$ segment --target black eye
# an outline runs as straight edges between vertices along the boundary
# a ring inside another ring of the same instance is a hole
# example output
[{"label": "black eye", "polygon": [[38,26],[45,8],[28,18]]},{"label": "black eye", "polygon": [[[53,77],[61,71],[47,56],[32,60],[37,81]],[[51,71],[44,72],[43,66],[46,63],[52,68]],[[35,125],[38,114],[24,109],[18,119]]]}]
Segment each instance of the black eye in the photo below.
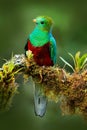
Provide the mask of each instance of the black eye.
[{"label": "black eye", "polygon": [[41,21],[41,24],[44,24],[44,21]]}]

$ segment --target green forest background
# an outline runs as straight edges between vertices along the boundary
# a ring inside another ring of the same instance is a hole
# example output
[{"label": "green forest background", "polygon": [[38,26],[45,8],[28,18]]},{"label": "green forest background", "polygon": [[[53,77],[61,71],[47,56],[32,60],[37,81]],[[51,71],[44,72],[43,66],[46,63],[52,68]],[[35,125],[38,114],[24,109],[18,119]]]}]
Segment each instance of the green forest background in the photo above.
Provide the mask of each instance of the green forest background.
[{"label": "green forest background", "polygon": [[[75,0],[71,1],[57,0],[44,1],[39,0],[33,1],[35,0],[23,0],[19,1],[9,0],[0,0],[0,65],[1,67],[4,62],[3,58],[4,59],[10,59],[12,52],[15,54],[19,54],[24,53],[24,46],[26,42],[28,35],[33,29],[35,25],[32,21],[33,18],[40,15],[46,15],[52,17],[54,21],[53,35],[55,36],[57,42],[58,54],[57,61],[60,66],[63,66],[62,62],[59,58],[59,56],[61,56],[71,63],[72,63],[69,56],[68,57],[68,52],[72,53],[74,55],[77,51],[81,51],[81,54],[87,53],[87,2],[83,0],[84,1],[79,1]],[[34,113],[33,106],[34,108],[33,101],[33,90],[32,85],[27,84],[23,85],[23,79],[21,78],[18,79],[19,85],[19,91],[20,93],[15,96],[13,100],[13,103],[11,108],[8,112],[2,113],[0,113],[0,130],[54,130],[78,130],[76,129],[82,130],[86,130],[87,128],[87,122],[86,122],[80,117],[75,115],[73,116],[62,116],[62,114],[58,105],[58,104],[49,101],[46,114],[43,118],[36,117]]]}]

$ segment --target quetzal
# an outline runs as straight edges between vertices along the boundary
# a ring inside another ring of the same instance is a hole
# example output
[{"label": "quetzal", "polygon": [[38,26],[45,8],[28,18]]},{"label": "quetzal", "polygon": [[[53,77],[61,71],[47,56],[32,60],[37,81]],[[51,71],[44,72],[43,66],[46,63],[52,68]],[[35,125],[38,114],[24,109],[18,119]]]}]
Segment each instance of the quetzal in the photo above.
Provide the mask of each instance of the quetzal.
[{"label": "quetzal", "polygon": [[[30,33],[27,40],[27,44],[25,46],[25,51],[27,57],[27,51],[32,51],[35,62],[40,66],[53,66],[56,62],[56,42],[52,34],[52,26],[53,22],[51,18],[47,16],[41,16],[37,17],[37,18],[33,20],[36,24],[35,28],[34,29],[31,34]],[[44,93],[42,87],[41,88],[40,84],[36,83],[35,86],[34,102],[35,110],[36,115],[41,117],[45,114],[47,103],[47,98]]]}]

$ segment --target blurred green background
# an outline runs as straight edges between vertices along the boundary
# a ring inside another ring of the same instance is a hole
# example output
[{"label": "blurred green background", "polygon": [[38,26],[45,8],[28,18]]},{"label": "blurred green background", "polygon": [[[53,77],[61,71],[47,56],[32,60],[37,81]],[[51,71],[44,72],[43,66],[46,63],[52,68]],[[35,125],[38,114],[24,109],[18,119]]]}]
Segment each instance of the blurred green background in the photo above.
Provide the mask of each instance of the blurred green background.
[{"label": "blurred green background", "polygon": [[[26,0],[17,1],[9,0],[0,0],[0,66],[4,63],[3,59],[9,59],[11,56],[12,52],[15,54],[19,54],[24,53],[24,45],[25,45],[28,34],[32,31],[34,27],[34,23],[32,21],[33,18],[40,15],[47,15],[53,18],[54,22],[54,24],[53,33],[56,39],[58,48],[58,55],[63,57],[64,58],[69,61],[69,57],[67,53],[69,52],[73,54],[80,50],[82,54],[87,52],[87,2],[83,0],[84,1],[68,1],[60,0],[62,1],[56,0],[45,1],[38,0],[34,1]],[[87,128],[87,124],[81,117],[74,115],[76,116],[62,116],[61,113],[59,106],[53,102],[49,102],[46,114],[43,118],[36,117],[34,114],[33,105],[33,89],[31,84],[29,88],[29,84],[23,85],[23,81],[22,78],[19,78],[19,83],[20,87],[19,88],[20,94],[19,94],[14,97],[13,103],[11,108],[10,111],[4,113],[0,113],[0,130],[32,130],[36,129],[41,130],[57,130],[55,129],[62,130],[86,130]],[[57,63],[62,66],[62,63],[58,56]]]}]

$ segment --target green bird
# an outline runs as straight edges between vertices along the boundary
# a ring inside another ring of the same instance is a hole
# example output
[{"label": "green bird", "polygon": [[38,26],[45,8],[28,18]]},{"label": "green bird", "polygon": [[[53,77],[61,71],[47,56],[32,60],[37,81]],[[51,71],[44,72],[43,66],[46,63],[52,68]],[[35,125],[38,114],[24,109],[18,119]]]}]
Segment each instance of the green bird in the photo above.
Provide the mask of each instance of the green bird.
[{"label": "green bird", "polygon": [[[37,18],[33,20],[36,24],[35,28],[34,29],[28,37],[27,42],[25,46],[25,51],[26,57],[28,53],[26,52],[31,51],[32,51],[35,62],[40,66],[53,66],[56,62],[56,42],[52,34],[52,29],[53,21],[50,17],[46,16],[41,16],[37,17]],[[36,84],[35,88],[34,101],[35,111],[36,115],[41,117],[44,116],[44,115],[46,111],[47,101],[47,96],[46,98],[44,91],[43,93],[43,88],[38,84]]]}]

